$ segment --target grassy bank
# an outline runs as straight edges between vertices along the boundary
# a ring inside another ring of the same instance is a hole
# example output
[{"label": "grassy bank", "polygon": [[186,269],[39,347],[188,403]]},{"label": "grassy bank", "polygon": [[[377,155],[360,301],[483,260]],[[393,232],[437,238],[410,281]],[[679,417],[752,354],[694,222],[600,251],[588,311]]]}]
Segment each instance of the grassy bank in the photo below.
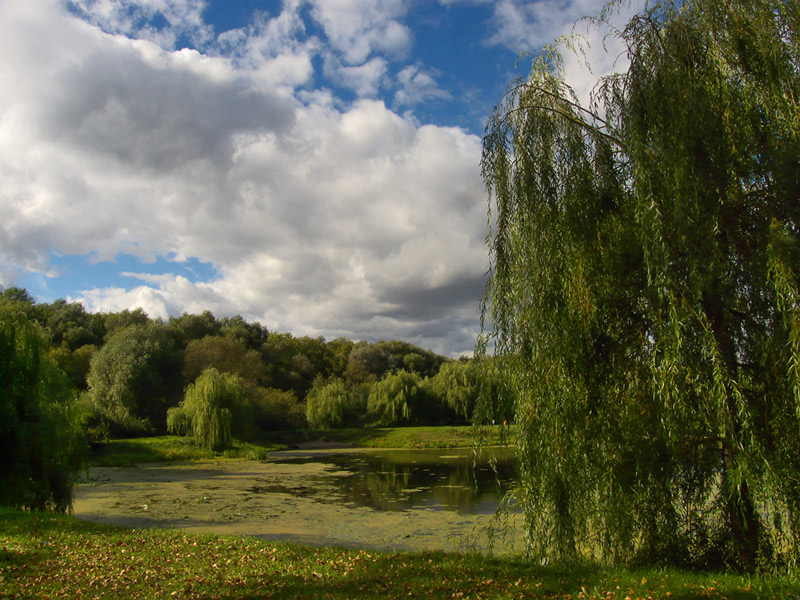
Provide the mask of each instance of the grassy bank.
[{"label": "grassy bank", "polygon": [[[259,460],[267,457],[271,451],[301,446],[307,443],[320,441],[345,446],[368,448],[442,448],[471,447],[475,441],[475,430],[469,426],[445,426],[441,427],[420,427],[352,429],[317,431],[287,431],[266,433],[247,441],[237,441],[234,447],[220,454],[198,447],[186,438],[177,436],[165,436],[119,440],[112,440],[93,449],[89,458],[90,466],[128,467],[143,463],[164,462],[179,462],[208,459],[221,456]],[[508,432],[497,427],[487,431],[484,442],[488,445],[498,445],[509,441]]]},{"label": "grassy bank", "polygon": [[[471,426],[438,426],[436,427],[406,427],[384,428],[341,429],[319,431],[298,431],[276,432],[264,434],[261,439],[268,443],[285,445],[289,447],[300,445],[308,441],[322,440],[347,446],[366,448],[399,448],[410,449],[471,447],[475,442],[476,430]],[[508,430],[503,430],[499,426],[485,429],[483,442],[489,446],[509,443],[510,437]]]},{"label": "grassy bank", "polygon": [[112,440],[92,448],[88,458],[88,465],[94,467],[100,466],[109,467],[129,467],[144,463],[173,462],[182,462],[209,459],[221,456],[257,460],[266,458],[271,451],[286,448],[280,444],[241,442],[237,441],[232,448],[220,454],[193,444],[189,439],[179,436],[159,436],[154,437]]},{"label": "grassy bank", "polygon": [[243,537],[199,535],[166,530],[129,530],[95,525],[64,516],[24,513],[0,509],[0,597],[12,599],[86,598],[199,598],[232,600],[250,598],[554,598],[564,599],[682,599],[695,598],[790,599],[800,591],[800,586],[787,580],[715,574],[688,574],[675,571],[608,570],[590,567],[568,570],[537,567],[518,559],[500,559],[470,554],[366,552],[362,550],[305,547]]}]

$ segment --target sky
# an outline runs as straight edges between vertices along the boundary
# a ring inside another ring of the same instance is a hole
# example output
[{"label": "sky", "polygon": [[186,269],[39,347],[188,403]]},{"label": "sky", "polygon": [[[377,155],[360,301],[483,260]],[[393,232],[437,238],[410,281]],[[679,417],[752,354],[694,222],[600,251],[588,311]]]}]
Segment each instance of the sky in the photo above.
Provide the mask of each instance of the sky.
[{"label": "sky", "polygon": [[[533,55],[557,36],[570,32],[576,19],[600,11],[600,0],[0,0],[0,287],[23,286],[41,303],[61,298],[83,303],[89,311],[113,312],[141,306],[153,319],[211,310],[217,317],[237,315],[262,323],[271,331],[357,340],[400,339],[452,357],[473,351],[487,271],[487,194],[480,173],[481,139],[487,119],[512,78],[527,73]],[[618,51],[604,52],[600,32],[588,32],[590,72],[574,60],[566,64],[568,80],[583,99],[599,75],[619,66]]]}]

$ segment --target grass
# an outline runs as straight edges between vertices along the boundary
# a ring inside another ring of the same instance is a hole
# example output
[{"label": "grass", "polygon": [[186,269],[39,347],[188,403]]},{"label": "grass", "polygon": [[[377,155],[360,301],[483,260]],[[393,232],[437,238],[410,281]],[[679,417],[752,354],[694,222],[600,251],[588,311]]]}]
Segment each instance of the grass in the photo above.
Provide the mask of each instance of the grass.
[{"label": "grass", "polygon": [[0,597],[11,599],[88,598],[105,599],[168,598],[236,600],[262,598],[512,598],[605,600],[644,599],[795,599],[800,585],[787,579],[657,570],[616,570],[588,567],[565,569],[534,566],[520,559],[502,559],[476,554],[378,552],[330,547],[307,547],[243,537],[190,534],[172,530],[130,530],[92,524],[61,515],[0,510]]},{"label": "grass", "polygon": [[270,451],[286,448],[279,444],[262,444],[237,441],[232,448],[221,453],[208,450],[194,444],[187,438],[179,436],[160,436],[154,437],[112,440],[93,448],[89,457],[89,467],[130,467],[145,463],[168,462],[182,462],[209,459],[222,456],[233,458],[243,458],[257,460],[266,458]]},{"label": "grass", "polygon": [[[359,428],[349,429],[336,429],[320,431],[294,431],[265,433],[259,438],[277,444],[292,446],[307,441],[320,439],[349,446],[367,448],[403,448],[410,449],[471,447],[475,442],[475,429],[471,426],[438,426],[432,427]],[[490,431],[487,427],[485,443],[489,445],[498,445],[509,442],[508,431],[497,426]]]},{"label": "grass", "polygon": [[[473,446],[475,439],[475,430],[470,426],[441,426],[326,430],[322,431],[290,431],[268,432],[246,441],[237,441],[234,447],[222,453],[217,453],[199,447],[186,438],[178,436],[165,436],[112,440],[93,449],[89,458],[89,467],[130,467],[144,463],[169,462],[182,462],[215,458],[220,456],[258,460],[266,458],[271,451],[294,447],[304,442],[322,439],[328,442],[363,448],[452,448]],[[497,427],[487,433],[485,441],[486,445],[497,445],[508,442],[509,435]]]}]

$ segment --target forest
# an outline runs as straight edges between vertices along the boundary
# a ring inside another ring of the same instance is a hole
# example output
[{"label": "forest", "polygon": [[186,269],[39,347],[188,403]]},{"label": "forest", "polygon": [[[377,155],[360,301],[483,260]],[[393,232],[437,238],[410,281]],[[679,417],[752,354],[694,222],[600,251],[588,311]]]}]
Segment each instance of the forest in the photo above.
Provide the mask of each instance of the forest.
[{"label": "forest", "polygon": [[[208,311],[153,321],[141,308],[113,313],[88,313],[81,304],[58,299],[51,303],[38,303],[22,288],[10,287],[2,293],[2,304],[13,307],[40,330],[45,339],[45,357],[67,377],[75,392],[77,416],[91,443],[113,438],[164,434],[168,431],[195,435],[199,443],[221,448],[230,443],[230,436],[245,436],[267,430],[376,426],[458,424],[471,423],[481,388],[495,394],[500,385],[491,379],[491,359],[479,366],[473,359],[452,360],[406,342],[396,340],[375,342],[303,337],[271,331],[259,323],[246,322],[241,316],[218,318]],[[207,409],[222,411],[228,421],[221,439],[203,437],[203,403],[211,399]],[[492,414],[483,415],[483,419],[510,419],[510,402],[492,402]]]}]

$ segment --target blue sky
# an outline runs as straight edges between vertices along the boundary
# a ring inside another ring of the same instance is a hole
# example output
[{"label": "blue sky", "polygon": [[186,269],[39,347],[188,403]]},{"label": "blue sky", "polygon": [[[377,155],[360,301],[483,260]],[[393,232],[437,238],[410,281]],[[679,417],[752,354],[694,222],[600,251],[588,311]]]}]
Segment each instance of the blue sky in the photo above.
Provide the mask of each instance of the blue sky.
[{"label": "blue sky", "polygon": [[[573,21],[602,7],[597,0],[281,0],[0,0],[0,208],[0,287],[23,286],[42,302],[62,298],[83,303],[91,311],[114,311],[141,306],[154,318],[210,310],[219,316],[238,314],[278,331],[356,339],[404,339],[452,356],[472,351],[478,329],[478,309],[488,263],[485,245],[487,198],[480,176],[480,139],[488,116],[512,77],[525,74],[531,58],[516,60],[521,52],[534,52],[571,29]],[[598,75],[612,69],[617,52],[603,53],[598,31],[589,33],[592,73],[568,61],[567,78],[583,99]]]}]

